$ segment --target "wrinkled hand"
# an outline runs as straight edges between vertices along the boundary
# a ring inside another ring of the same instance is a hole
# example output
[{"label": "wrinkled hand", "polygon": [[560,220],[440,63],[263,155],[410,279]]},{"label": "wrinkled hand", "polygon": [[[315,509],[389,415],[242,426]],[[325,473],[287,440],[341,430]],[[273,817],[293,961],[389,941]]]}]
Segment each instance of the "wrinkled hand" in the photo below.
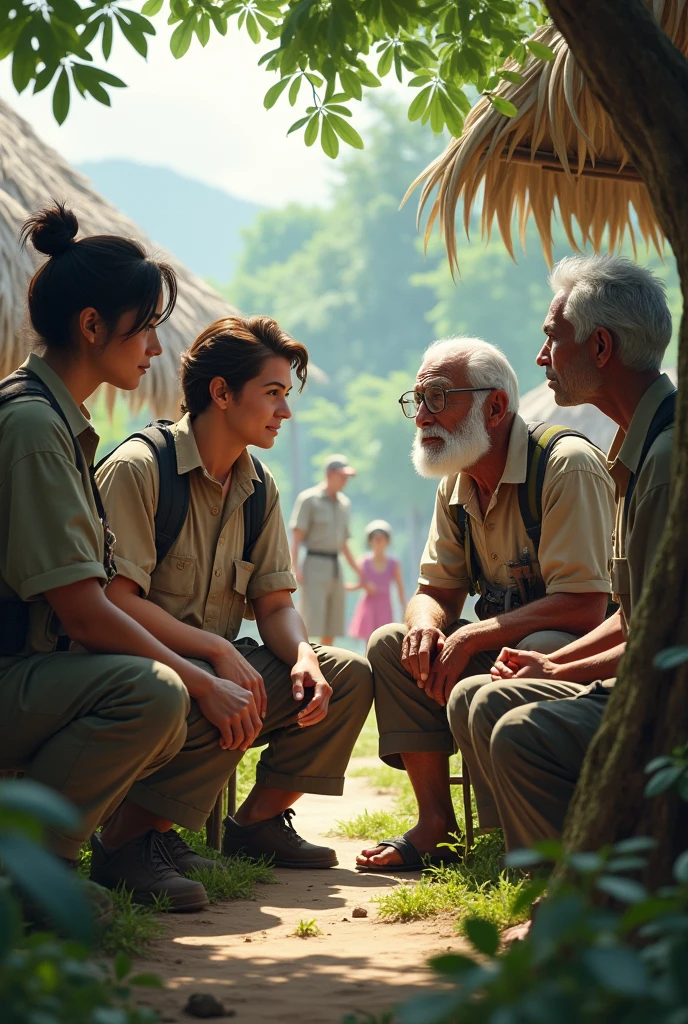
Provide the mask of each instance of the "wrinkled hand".
[{"label": "wrinkled hand", "polygon": [[220,655],[214,658],[212,662],[214,670],[220,678],[230,680],[253,694],[256,707],[261,719],[265,719],[267,712],[267,694],[262,676],[251,665],[229,642]]},{"label": "wrinkled hand", "polygon": [[326,717],[330,699],[332,694],[332,688],[322,674],[315,654],[311,657],[306,655],[298,660],[292,669],[291,674],[293,698],[297,701],[303,701],[305,689],[313,689],[313,694],[307,706],[298,713],[297,718],[299,726],[303,728],[315,725]]},{"label": "wrinkled hand", "polygon": [[206,719],[218,728],[220,735],[219,745],[225,750],[234,749],[246,750],[260,733],[262,725],[252,692],[227,679],[209,676],[210,685],[206,693],[196,698],[199,708]]},{"label": "wrinkled hand", "polygon": [[453,689],[473,656],[460,629],[445,640],[444,644],[433,665],[428,679],[424,687],[427,694],[442,706],[446,704]]},{"label": "wrinkled hand", "polygon": [[424,688],[429,677],[432,665],[446,642],[446,638],[443,632],[436,627],[411,627],[403,640],[401,652],[401,662],[403,667],[417,682],[420,688]]},{"label": "wrinkled hand", "polygon": [[490,671],[491,676],[494,681],[522,678],[554,678],[558,667],[545,655],[538,652],[507,648],[503,648]]}]

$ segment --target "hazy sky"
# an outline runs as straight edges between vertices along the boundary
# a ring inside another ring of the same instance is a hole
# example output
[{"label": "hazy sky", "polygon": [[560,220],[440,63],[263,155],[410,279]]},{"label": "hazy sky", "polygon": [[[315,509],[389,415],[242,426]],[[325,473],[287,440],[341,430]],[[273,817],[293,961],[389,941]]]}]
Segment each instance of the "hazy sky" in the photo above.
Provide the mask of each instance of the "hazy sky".
[{"label": "hazy sky", "polygon": [[159,164],[220,187],[237,196],[268,205],[279,205],[291,200],[312,203],[326,203],[332,163],[316,145],[307,149],[300,133],[286,138],[288,127],[306,111],[305,89],[295,109],[290,107],[284,95],[270,112],[263,108],[263,95],[277,77],[256,66],[259,58],[271,46],[265,41],[256,46],[232,24],[226,38],[215,35],[203,50],[195,38],[190,50],[179,62],[172,57],[167,41],[169,31],[163,18],[155,18],[158,35],[151,42],[147,62],[118,39],[106,68],[126,81],[128,88],[111,90],[113,107],[107,108],[90,99],[73,98],[69,118],[61,128],[54,122],[48,91],[33,97],[28,90],[18,97],[11,83],[9,59],[0,64],[0,94],[28,121],[42,137],[73,163],[118,156],[149,164]]}]

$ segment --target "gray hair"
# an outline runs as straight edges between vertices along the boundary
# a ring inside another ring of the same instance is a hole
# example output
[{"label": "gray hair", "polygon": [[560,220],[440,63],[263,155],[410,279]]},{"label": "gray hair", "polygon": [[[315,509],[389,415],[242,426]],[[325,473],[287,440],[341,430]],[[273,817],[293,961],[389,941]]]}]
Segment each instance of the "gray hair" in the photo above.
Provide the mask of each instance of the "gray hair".
[{"label": "gray hair", "polygon": [[[508,411],[516,413],[519,407],[519,389],[517,377],[506,357],[499,348],[478,338],[468,337],[453,337],[433,342],[426,350],[423,357],[424,361],[431,357],[446,357],[466,361],[468,383],[474,387],[496,388],[506,392],[509,400]],[[480,400],[480,396],[476,394],[475,399]]]},{"label": "gray hair", "polygon": [[619,347],[619,356],[624,366],[637,371],[659,370],[672,333],[672,321],[666,298],[664,283],[649,270],[627,259],[612,255],[578,256],[565,257],[554,268],[549,279],[554,292],[568,292],[563,316],[574,326],[576,342],[582,342],[598,328],[606,328],[613,336]]}]

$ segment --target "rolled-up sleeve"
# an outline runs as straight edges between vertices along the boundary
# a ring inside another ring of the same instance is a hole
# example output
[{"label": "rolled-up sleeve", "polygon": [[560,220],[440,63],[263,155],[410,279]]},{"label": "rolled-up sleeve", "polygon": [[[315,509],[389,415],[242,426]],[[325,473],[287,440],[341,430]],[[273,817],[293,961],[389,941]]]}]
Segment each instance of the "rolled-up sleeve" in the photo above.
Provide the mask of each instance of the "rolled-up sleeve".
[{"label": "rolled-up sleeve", "polygon": [[563,450],[555,449],[548,463],[543,491],[542,529],[539,550],[539,563],[547,594],[596,592],[610,593],[609,561],[612,555],[612,539],[615,503],[612,480],[593,449],[576,439],[566,438]]},{"label": "rolled-up sleeve", "polygon": [[303,533],[307,533],[311,524],[311,509],[312,503],[309,498],[309,495],[303,493],[298,496],[291,516],[289,525],[291,530],[300,529]]},{"label": "rolled-up sleeve", "polygon": [[445,481],[442,481],[437,491],[435,507],[427,541],[422,557],[418,582],[423,585],[449,589],[469,589],[470,583],[467,570],[463,543],[456,520],[449,506],[445,488]]},{"label": "rolled-up sleeve", "polygon": [[254,548],[252,556],[254,567],[247,590],[247,597],[251,600],[280,591],[294,592],[298,587],[292,571],[291,558],[287,534],[281,510],[277,489],[271,477],[266,477],[268,508],[263,527]]},{"label": "rolled-up sleeve", "polygon": [[146,457],[150,452],[144,442],[133,441],[128,443],[140,446],[143,457],[135,462],[116,454],[101,466],[97,473],[97,481],[109,523],[115,535],[115,557],[118,574],[130,579],[138,585],[144,597],[148,595],[151,583],[151,575],[156,565],[155,528],[155,510],[157,498],[157,468],[153,463],[154,456]]}]

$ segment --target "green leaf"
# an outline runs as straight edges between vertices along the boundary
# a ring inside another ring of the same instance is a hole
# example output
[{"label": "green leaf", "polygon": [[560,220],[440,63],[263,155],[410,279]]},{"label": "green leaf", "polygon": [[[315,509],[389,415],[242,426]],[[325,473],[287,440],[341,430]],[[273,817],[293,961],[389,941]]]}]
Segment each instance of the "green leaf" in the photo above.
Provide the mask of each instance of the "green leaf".
[{"label": "green leaf", "polygon": [[[0,808],[22,812],[32,816],[45,825],[67,831],[78,830],[82,819],[74,806],[57,792],[31,779],[9,780],[0,782]],[[69,83],[66,69],[62,68],[54,94],[61,88],[66,90],[66,106],[62,120],[66,117],[69,107]],[[65,102],[64,97],[57,102]]]},{"label": "green leaf", "polygon": [[522,84],[524,80],[523,76],[517,72],[506,70],[500,70],[497,74],[499,78],[506,80],[514,84]]},{"label": "green leaf", "polygon": [[70,935],[88,945],[92,942],[93,932],[91,909],[78,877],[66,867],[55,857],[21,835],[0,834],[0,856],[6,872],[20,889]]},{"label": "green leaf", "polygon": [[325,116],[322,118],[321,135],[321,146],[326,155],[333,159],[335,159],[339,151],[339,142],[336,134],[330,123],[330,118]]},{"label": "green leaf", "polygon": [[298,130],[302,127],[310,120],[310,115],[305,115],[307,116],[301,118],[291,125],[287,133],[289,135]]},{"label": "green leaf", "polygon": [[382,53],[377,66],[377,72],[380,77],[385,77],[391,69],[394,57],[395,49],[394,45],[390,43]]},{"label": "green leaf", "polygon": [[291,106],[294,106],[297,100],[303,77],[302,75],[296,75],[293,80],[289,90],[288,98]]},{"label": "green leaf", "polygon": [[177,27],[173,33],[170,42],[170,48],[173,55],[177,60],[185,55],[190,46],[194,32],[196,23],[196,14],[193,12],[186,16],[182,22]]},{"label": "green leaf", "polygon": [[630,837],[617,842],[614,846],[615,853],[624,854],[640,853],[654,849],[657,845],[656,839],[648,837]]},{"label": "green leaf", "polygon": [[518,114],[518,110],[516,106],[508,100],[501,96],[489,95],[489,99],[495,109],[502,114],[508,117],[513,117]]},{"label": "green leaf", "polygon": [[109,17],[104,21],[102,40],[102,51],[104,59],[107,61],[111,55],[113,42],[113,19]]},{"label": "green leaf", "polygon": [[673,646],[660,651],[655,657],[653,663],[655,668],[662,670],[667,670],[675,668],[688,661],[688,646]]},{"label": "green leaf", "polygon": [[567,864],[575,870],[582,874],[586,874],[593,873],[602,869],[605,863],[603,858],[599,854],[592,852],[575,852],[567,856],[566,860]]},{"label": "green leaf", "polygon": [[541,897],[546,892],[548,881],[546,878],[538,878],[533,880],[522,888],[518,893],[512,904],[511,911],[512,916],[517,916],[523,910],[529,907],[533,902]]},{"label": "green leaf", "polygon": [[202,47],[206,46],[210,39],[211,27],[210,16],[204,11],[201,15],[196,26],[196,35]]},{"label": "green leaf", "polygon": [[130,971],[132,965],[131,960],[123,951],[119,951],[115,956],[114,965],[115,978],[119,981],[123,980]]},{"label": "green leaf", "polygon": [[370,88],[376,88],[381,86],[381,82],[368,68],[359,66],[356,73],[358,77],[364,86]]},{"label": "green leaf", "polygon": [[647,898],[647,890],[640,883],[630,879],[604,875],[596,880],[596,887],[621,902],[631,904],[638,903]]},{"label": "green leaf", "polygon": [[544,854],[537,850],[531,849],[518,849],[506,854],[504,860],[506,866],[514,868],[519,868],[530,867],[542,863],[547,859]]},{"label": "green leaf", "polygon": [[653,797],[659,795],[672,787],[684,772],[684,767],[679,764],[664,768],[655,772],[646,784],[644,792],[645,797]]},{"label": "green leaf", "polygon": [[246,28],[249,36],[253,43],[256,44],[260,43],[261,37],[260,29],[254,14],[250,11],[248,11],[246,17]]},{"label": "green leaf", "polygon": [[358,100],[362,100],[362,85],[359,79],[351,69],[342,69],[339,73],[340,80],[342,88],[347,92],[349,96]]},{"label": "green leaf", "polygon": [[466,919],[463,924],[463,931],[475,949],[482,954],[493,957],[499,948],[499,931],[494,924],[480,918],[475,917]]},{"label": "green leaf", "polygon": [[673,871],[674,876],[677,882],[684,884],[688,883],[688,851],[684,851],[676,860],[674,864]]},{"label": "green leaf", "polygon": [[416,121],[422,116],[426,109],[433,90],[433,86],[429,85],[417,94],[410,105],[408,111],[408,119],[411,121]]},{"label": "green leaf", "polygon": [[314,115],[307,126],[304,135],[304,139],[306,146],[310,147],[314,144],[318,136],[319,122],[319,115]]},{"label": "green leaf", "polygon": [[525,45],[532,54],[537,58],[549,62],[554,60],[556,55],[552,49],[543,43],[533,40],[528,40]]},{"label": "green leaf", "polygon": [[610,948],[594,947],[583,952],[583,960],[588,970],[605,990],[628,997],[639,997],[647,993],[649,981],[645,966],[639,954],[634,950],[620,947]]},{"label": "green leaf", "polygon": [[[215,28],[218,33],[224,37],[227,33],[227,16],[214,7],[211,7],[209,12]],[[271,53],[265,54],[259,63],[260,64],[267,60],[273,55],[275,51]]]},{"label": "green leaf", "polygon": [[156,975],[152,973],[141,973],[136,975],[130,976],[127,980],[128,984],[136,986],[154,988],[160,989],[164,987],[162,980]]},{"label": "green leaf", "polygon": [[448,953],[434,957],[429,960],[429,965],[433,971],[448,977],[452,977],[463,974],[476,967],[476,962],[470,958],[464,955],[452,953]]},{"label": "green leaf", "polygon": [[342,140],[350,146],[356,149],[363,149],[364,145],[363,141],[358,133],[351,124],[335,113],[329,112],[328,117],[328,121]]},{"label": "green leaf", "polygon": [[144,34],[126,21],[124,17],[118,16],[117,19],[120,30],[132,47],[144,58],[147,56],[147,40]]},{"label": "green leaf", "polygon": [[283,78],[269,89],[264,98],[264,105],[265,109],[269,109],[273,107],[282,93],[286,88],[292,78],[289,76]]},{"label": "green leaf", "polygon": [[428,108],[430,115],[430,122],[432,131],[437,135],[442,132],[444,125],[444,116],[439,95],[437,91],[435,91]]},{"label": "green leaf", "polygon": [[141,13],[146,16],[153,16],[160,12],[163,6],[164,0],[146,0],[146,2],[142,8]]}]

